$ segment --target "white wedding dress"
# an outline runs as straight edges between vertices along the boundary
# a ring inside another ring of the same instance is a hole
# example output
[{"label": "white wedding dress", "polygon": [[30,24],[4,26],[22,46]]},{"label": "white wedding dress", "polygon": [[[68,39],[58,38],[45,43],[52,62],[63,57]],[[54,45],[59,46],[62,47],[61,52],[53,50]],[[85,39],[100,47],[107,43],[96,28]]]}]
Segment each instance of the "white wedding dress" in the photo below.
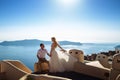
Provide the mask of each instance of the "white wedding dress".
[{"label": "white wedding dress", "polygon": [[58,72],[71,71],[73,68],[74,62],[75,62],[78,60],[66,52],[59,51],[53,50],[52,53],[52,55],[49,62],[50,66],[50,72]]}]

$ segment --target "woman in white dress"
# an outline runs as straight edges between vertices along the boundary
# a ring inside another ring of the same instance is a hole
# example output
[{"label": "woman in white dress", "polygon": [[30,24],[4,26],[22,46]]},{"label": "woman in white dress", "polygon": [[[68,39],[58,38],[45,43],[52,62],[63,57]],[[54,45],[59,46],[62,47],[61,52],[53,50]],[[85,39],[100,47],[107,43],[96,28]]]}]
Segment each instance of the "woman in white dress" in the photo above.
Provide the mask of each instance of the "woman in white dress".
[{"label": "woman in white dress", "polygon": [[[53,43],[52,42],[50,54],[51,57],[49,62],[50,66],[50,72],[58,72],[71,71],[73,69],[73,65],[75,61],[76,61],[78,60],[66,52],[67,51],[63,49],[57,42],[55,38],[56,37],[52,37],[51,39]],[[57,46],[58,47],[62,50],[60,51],[56,51]]]}]

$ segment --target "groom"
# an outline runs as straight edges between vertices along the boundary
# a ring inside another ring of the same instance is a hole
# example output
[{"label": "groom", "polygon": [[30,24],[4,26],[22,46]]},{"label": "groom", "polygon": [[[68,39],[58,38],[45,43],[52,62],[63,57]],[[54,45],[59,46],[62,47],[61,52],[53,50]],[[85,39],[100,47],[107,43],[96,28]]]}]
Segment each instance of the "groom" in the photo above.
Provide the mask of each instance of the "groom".
[{"label": "groom", "polygon": [[49,62],[46,60],[45,55],[48,54],[46,55],[50,56],[46,49],[43,47],[45,47],[43,43],[41,43],[40,46],[40,48],[37,53],[38,63],[36,63],[35,67],[36,65],[35,71],[44,73],[48,73],[49,71]]},{"label": "groom", "polygon": [[40,48],[37,53],[37,57],[40,63],[44,62],[48,62],[45,57],[46,53],[49,57],[50,56],[48,52],[44,47],[45,47],[43,43],[41,43],[40,46]]}]

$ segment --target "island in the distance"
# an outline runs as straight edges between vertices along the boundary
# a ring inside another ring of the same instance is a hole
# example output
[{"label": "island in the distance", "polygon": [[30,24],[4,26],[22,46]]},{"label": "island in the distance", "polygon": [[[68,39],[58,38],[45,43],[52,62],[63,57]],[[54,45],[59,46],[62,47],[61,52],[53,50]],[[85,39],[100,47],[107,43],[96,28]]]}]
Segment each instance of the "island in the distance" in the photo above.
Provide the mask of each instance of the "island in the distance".
[{"label": "island in the distance", "polygon": [[[25,39],[27,40],[23,40],[11,41],[4,41],[0,43],[0,45],[5,46],[36,46],[40,44],[41,43],[45,43],[43,44],[47,45],[51,44],[51,41],[46,41],[34,39]],[[82,45],[82,43],[78,42],[64,41],[59,41],[59,44],[64,45]]]}]

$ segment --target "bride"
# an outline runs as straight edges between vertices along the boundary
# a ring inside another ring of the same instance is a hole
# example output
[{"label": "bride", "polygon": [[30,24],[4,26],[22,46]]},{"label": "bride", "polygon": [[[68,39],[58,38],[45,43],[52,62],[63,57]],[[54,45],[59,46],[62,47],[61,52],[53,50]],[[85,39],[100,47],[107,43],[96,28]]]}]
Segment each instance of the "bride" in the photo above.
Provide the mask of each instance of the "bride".
[{"label": "bride", "polygon": [[[51,38],[52,42],[50,54],[51,57],[49,62],[50,68],[50,72],[58,72],[71,71],[73,69],[73,65],[76,60],[77,62],[77,59],[67,53],[66,50],[63,49],[57,42],[55,37],[53,37]],[[62,51],[57,51],[56,49],[58,46],[61,50]]]}]

